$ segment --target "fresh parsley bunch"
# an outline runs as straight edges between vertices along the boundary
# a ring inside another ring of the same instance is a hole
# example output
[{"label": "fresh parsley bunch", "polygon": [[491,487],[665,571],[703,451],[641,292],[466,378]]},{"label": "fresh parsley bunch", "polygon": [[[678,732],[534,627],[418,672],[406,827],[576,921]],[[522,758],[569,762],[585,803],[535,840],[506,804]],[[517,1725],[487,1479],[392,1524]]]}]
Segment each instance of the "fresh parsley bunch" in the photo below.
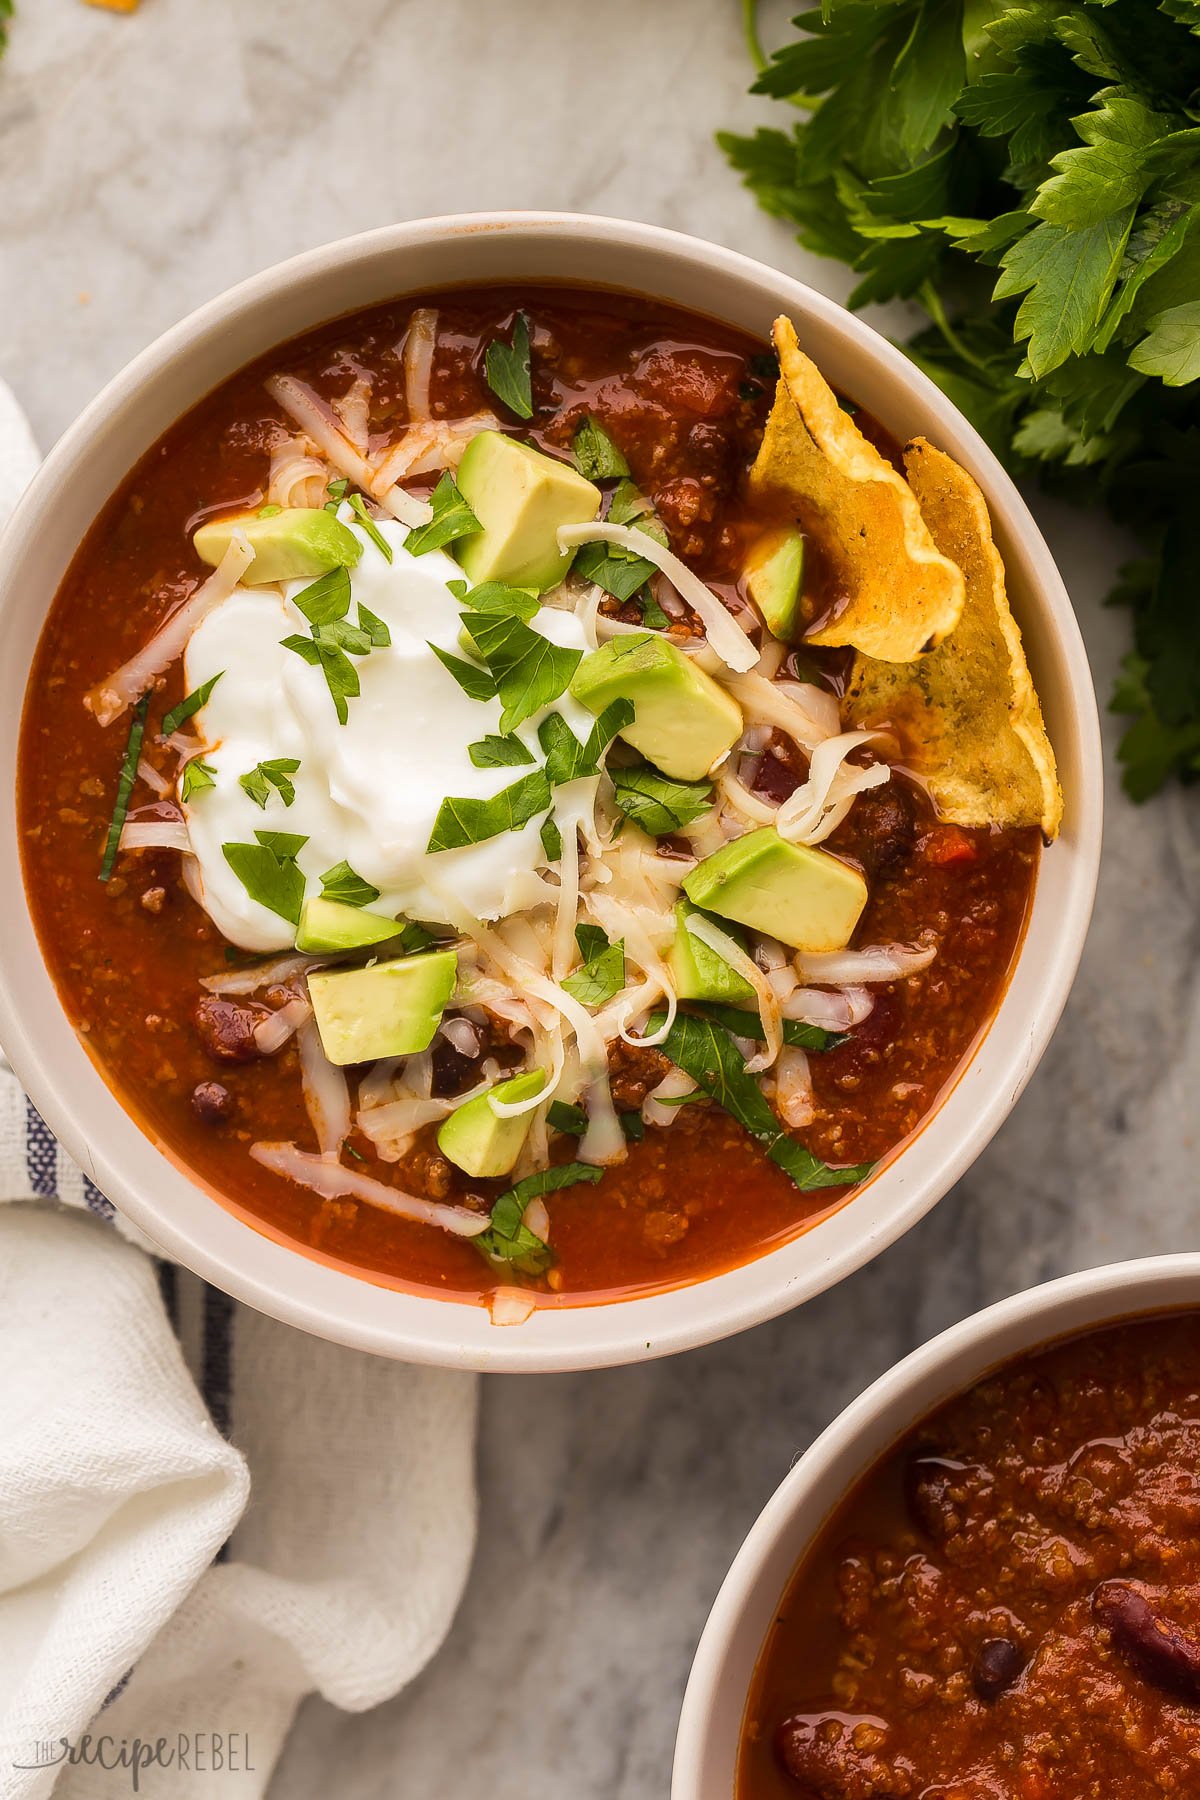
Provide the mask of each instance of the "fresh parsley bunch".
[{"label": "fresh parsley bunch", "polygon": [[795,107],[795,124],[719,141],[765,209],[796,223],[801,244],[860,271],[851,306],[903,297],[918,300],[932,321],[906,348],[1019,476],[1038,471],[1079,500],[1101,504],[1138,535],[1146,554],[1123,570],[1113,596],[1133,610],[1134,644],[1111,704],[1132,719],[1121,746],[1125,786],[1141,799],[1172,774],[1200,774],[1200,0],[834,0],[793,20],[799,36],[765,60],[754,39],[755,0],[743,0],[750,41],[761,70],[753,89]]}]

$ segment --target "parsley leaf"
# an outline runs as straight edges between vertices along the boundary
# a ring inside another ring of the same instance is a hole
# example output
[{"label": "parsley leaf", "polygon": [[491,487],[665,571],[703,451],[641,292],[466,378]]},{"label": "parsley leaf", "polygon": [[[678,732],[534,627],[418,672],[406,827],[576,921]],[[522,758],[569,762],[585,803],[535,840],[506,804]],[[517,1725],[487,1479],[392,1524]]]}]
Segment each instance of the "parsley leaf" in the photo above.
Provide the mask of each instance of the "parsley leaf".
[{"label": "parsley leaf", "polygon": [[527,1275],[538,1276],[553,1262],[553,1254],[546,1244],[524,1225],[523,1216],[526,1208],[533,1199],[583,1183],[594,1183],[603,1178],[604,1168],[591,1164],[572,1162],[545,1169],[518,1182],[495,1200],[491,1211],[489,1229],[471,1240],[483,1255],[494,1261],[505,1262]]},{"label": "parsley leaf", "polygon": [[560,829],[552,814],[543,823],[540,829],[540,837],[544,855],[549,863],[554,863],[561,859],[563,852],[563,842]]},{"label": "parsley leaf", "polygon": [[160,727],[160,735],[164,738],[173,734],[183,723],[194,715],[207,701],[225,671],[220,671],[189,694],[163,717]]},{"label": "parsley leaf", "polygon": [[372,648],[389,648],[392,642],[389,628],[385,622],[372,613],[360,602],[358,606],[358,627],[367,637]]},{"label": "parsley leaf", "polygon": [[529,420],[532,416],[531,353],[529,322],[524,312],[518,312],[515,317],[511,346],[497,339],[489,343],[485,355],[485,375],[487,384],[500,400],[521,419]]},{"label": "parsley leaf", "polygon": [[[348,720],[348,700],[359,695],[361,689],[358,675],[345,652],[334,643],[293,635],[281,640],[283,647],[289,648],[311,665],[321,668],[334,704],[337,718],[343,726]],[[313,631],[327,631],[329,627],[315,627]]]},{"label": "parsley leaf", "polygon": [[294,597],[292,602],[312,626],[321,626],[346,617],[351,598],[351,578],[346,567],[338,567],[324,574]]},{"label": "parsley leaf", "polygon": [[366,501],[362,494],[356,492],[349,495],[349,504],[357,520],[372,542],[389,564],[393,562],[393,549],[380,530],[375,520],[368,511]]},{"label": "parsley leaf", "polygon": [[468,746],[468,754],[473,765],[482,768],[504,766],[532,765],[535,759],[522,741],[518,737],[489,734]]},{"label": "parsley leaf", "polygon": [[553,1101],[547,1110],[547,1122],[554,1129],[566,1135],[581,1137],[587,1129],[588,1119],[586,1111],[582,1106],[569,1104],[559,1101]]},{"label": "parsley leaf", "polygon": [[546,758],[546,773],[553,786],[598,773],[601,757],[614,736],[634,719],[635,709],[632,702],[620,697],[608,704],[597,718],[585,742],[581,743],[565,720],[556,712],[549,713],[538,726],[538,738]]},{"label": "parsley leaf", "polygon": [[343,860],[321,875],[322,897],[339,903],[361,908],[369,905],[380,897],[380,890],[357,874],[347,861]]},{"label": "parsley leaf", "polygon": [[286,808],[295,801],[295,786],[289,777],[300,769],[300,760],[292,758],[280,758],[261,762],[250,771],[238,777],[239,785],[259,808],[265,809],[273,789],[279,794]]},{"label": "parsley leaf", "polygon": [[298,925],[305,894],[305,879],[292,856],[280,852],[270,844],[231,842],[222,845],[222,851],[229,865],[252,899],[294,926]]},{"label": "parsley leaf", "polygon": [[405,547],[412,555],[420,555],[466,536],[478,533],[482,528],[480,522],[460,492],[452,475],[448,469],[441,476],[430,498],[433,516],[426,524],[411,530],[405,540]]},{"label": "parsley leaf", "polygon": [[708,781],[682,782],[670,779],[644,763],[635,767],[610,769],[616,803],[624,815],[651,836],[669,835],[681,830],[701,816],[712,804],[713,787]]},{"label": "parsley leaf", "polygon": [[602,425],[592,414],[588,414],[578,428],[572,444],[572,453],[577,469],[585,478],[595,482],[629,476],[629,466],[624,456]]},{"label": "parsley leaf", "polygon": [[[866,1179],[874,1167],[871,1163],[836,1169],[826,1164],[786,1134],[755,1079],[747,1074],[742,1060],[730,1036],[718,1023],[680,1012],[661,1045],[664,1054],[695,1082],[698,1088],[732,1116],[763,1145],[769,1158],[785,1171],[803,1192],[826,1187],[848,1187]],[[665,1013],[650,1019],[649,1029],[652,1034],[665,1024]]]},{"label": "parsley leaf", "polygon": [[844,260],[860,275],[851,306],[896,295],[922,306],[930,322],[908,345],[911,357],[963,411],[1019,477],[1045,472],[1059,494],[1107,511],[1139,538],[1153,566],[1148,579],[1113,595],[1131,610],[1140,678],[1121,685],[1116,705],[1131,719],[1120,753],[1127,791],[1143,798],[1175,771],[1186,780],[1200,774],[1200,626],[1185,570],[1200,455],[1200,140],[1195,124],[1200,6],[1190,0],[1140,8],[1084,4],[966,6],[939,0],[864,0],[805,11],[755,80],[755,90],[785,102],[787,127],[720,137],[723,150],[767,211],[791,220],[806,248]]},{"label": "parsley leaf", "polygon": [[[738,1037],[759,1041],[763,1039],[761,1016],[756,1012],[714,1002],[689,1002],[689,1009],[713,1020]],[[783,1019],[783,1039],[786,1044],[816,1052],[832,1050],[848,1041],[850,1034],[834,1032],[795,1020]]]},{"label": "parsley leaf", "polygon": [[351,484],[347,478],[337,478],[327,484],[327,492],[330,497],[324,504],[324,510],[336,513],[339,507],[344,500]]},{"label": "parsley leaf", "polygon": [[564,978],[560,985],[582,1004],[589,1007],[600,1006],[616,996],[624,988],[626,978],[624,940],[610,945],[603,932],[597,932],[600,942],[598,948],[591,936],[580,939],[580,932],[593,931],[597,928],[578,927],[576,935],[585,960],[581,968]]},{"label": "parsley leaf", "polygon": [[308,841],[308,837],[304,835],[257,828],[254,834],[256,841],[261,845],[273,851],[283,858],[295,858]]},{"label": "parsley leaf", "polygon": [[215,769],[198,758],[192,758],[183,768],[180,787],[180,798],[185,803],[189,802],[195,795],[215,785]]},{"label": "parsley leaf", "polygon": [[132,711],[130,728],[119,776],[115,803],[106,838],[99,878],[104,883],[111,878],[132,792],[137,776],[151,691],[147,690],[136,703]]},{"label": "parsley leaf", "polygon": [[579,575],[593,582],[622,603],[630,599],[657,570],[654,563],[617,546],[600,542],[581,544],[576,553],[574,568]]},{"label": "parsley leaf", "polygon": [[582,657],[582,652],[554,644],[512,613],[470,611],[462,616],[464,627],[492,675],[503,707],[499,730],[506,736],[519,725],[559,697],[566,689]]},{"label": "parsley leaf", "polygon": [[491,674],[429,642],[429,647],[470,698],[480,701],[484,701],[495,697],[497,690],[495,680]]},{"label": "parsley leaf", "polygon": [[539,813],[548,809],[551,803],[550,785],[543,770],[537,769],[490,798],[450,797],[442,801],[426,848],[428,855],[481,842],[508,831],[518,829]]}]

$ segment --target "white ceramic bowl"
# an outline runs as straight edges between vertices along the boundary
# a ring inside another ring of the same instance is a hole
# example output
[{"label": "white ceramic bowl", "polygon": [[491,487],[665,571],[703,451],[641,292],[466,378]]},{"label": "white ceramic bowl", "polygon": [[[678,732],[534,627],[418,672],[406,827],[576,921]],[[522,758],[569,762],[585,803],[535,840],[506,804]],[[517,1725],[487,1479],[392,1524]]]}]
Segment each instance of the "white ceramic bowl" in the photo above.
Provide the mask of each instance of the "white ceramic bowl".
[{"label": "white ceramic bowl", "polygon": [[1059,1337],[1136,1315],[1200,1303],[1200,1254],[1190,1253],[1120,1263],[1075,1274],[1014,1295],[962,1321],[903,1359],[846,1408],[794,1465],[752,1527],[720,1589],[697,1648],[682,1707],[673,1769],[672,1800],[733,1800],[741,1727],[755,1666],[779,1602],[801,1557],[847,1492],[883,1453],[941,1402],[966,1389],[998,1363]]},{"label": "white ceramic bowl", "polygon": [[[1095,701],[1084,649],[1065,589],[1031,515],[994,457],[946,398],[898,351],[843,309],[797,282],[731,251],[649,226],[568,214],[488,214],[407,223],[327,246],[254,277],[191,315],[133,361],[86,410],[53,450],[7,528],[0,547],[0,761],[6,772],[0,811],[0,1041],[49,1126],[107,1195],[169,1254],[235,1296],[283,1320],[348,1345],[413,1360],[480,1369],[553,1370],[622,1364],[714,1340],[791,1308],[857,1268],[911,1226],[969,1166],[1006,1116],[1047,1044],[1075,974],[1093,899],[1101,835],[1101,760]],[[1059,760],[1067,802],[1065,831],[1044,863],[1020,964],[990,1031],[954,1090],[914,1143],[854,1201],[810,1232],[750,1264],[695,1285],[621,1303],[541,1309],[522,1327],[494,1328],[482,1307],[407,1295],[327,1267],[256,1232],[217,1203],[125,1113],[84,1051],[60,1006],[38,949],[20,878],[12,777],[26,675],[47,608],[75,549],[108,496],[151,443],[198,399],[252,358],[329,318],[422,289],[523,278],[623,288],[682,305],[765,337],[774,315],[786,311],[823,372],[901,437],[924,432],[974,473],[986,493]]]}]

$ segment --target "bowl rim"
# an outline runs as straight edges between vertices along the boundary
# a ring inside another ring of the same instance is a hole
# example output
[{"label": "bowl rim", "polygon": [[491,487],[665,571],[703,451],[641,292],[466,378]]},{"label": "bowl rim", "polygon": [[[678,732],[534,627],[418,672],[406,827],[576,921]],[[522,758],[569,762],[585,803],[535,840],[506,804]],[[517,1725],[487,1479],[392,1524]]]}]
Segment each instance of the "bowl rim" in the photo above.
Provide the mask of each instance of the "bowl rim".
[{"label": "bowl rim", "polygon": [[[951,1101],[944,1099],[900,1157],[871,1184],[889,1180],[890,1210],[837,1249],[822,1248],[820,1225],[731,1270],[644,1296],[542,1310],[518,1330],[492,1327],[483,1306],[409,1294],[388,1313],[399,1291],[318,1263],[239,1222],[246,1242],[227,1255],[197,1210],[160,1204],[145,1178],[129,1178],[109,1143],[130,1116],[101,1077],[111,1130],[90,1139],[76,1120],[69,1086],[38,1047],[39,1026],[14,1002],[0,933],[0,1037],[20,1080],[50,1129],[122,1212],[169,1255],[236,1298],[296,1326],[352,1347],[414,1361],[481,1370],[551,1371],[622,1365],[709,1343],[780,1314],[851,1273],[914,1225],[968,1168],[1007,1115],[1044,1050],[1067,998],[1083,947],[1098,874],[1103,803],[1099,721],[1086,653],[1066,589],[1026,503],[983,440],[927,376],[870,326],[794,278],[730,249],[662,227],[584,214],[510,211],[449,215],[378,228],[307,251],[257,273],[200,306],[153,341],[114,376],[57,440],[0,536],[0,633],[17,607],[11,570],[45,516],[64,475],[103,438],[105,425],[192,349],[199,355],[233,322],[256,318],[292,289],[383,256],[442,249],[451,239],[491,236],[538,246],[548,239],[631,250],[667,268],[686,268],[690,286],[716,278],[769,292],[772,306],[793,310],[896,387],[923,429],[943,434],[980,480],[993,513],[1009,521],[1031,572],[1028,606],[1052,639],[1069,698],[1069,723],[1078,763],[1066,904],[1043,932],[1045,966],[1036,1005],[1012,1025],[1001,1065],[950,1143],[937,1128]],[[136,1132],[159,1160],[159,1179],[171,1183],[179,1166],[139,1124]],[[787,1251],[799,1243],[808,1249],[802,1269],[786,1269]],[[190,1191],[229,1220],[232,1216],[196,1182]],[[963,1074],[978,1066],[982,1047],[977,1044]],[[685,306],[670,288],[660,298]],[[1028,935],[1016,968],[1029,954]]]},{"label": "bowl rim", "polygon": [[[671,1800],[710,1800],[733,1793],[725,1784],[727,1764],[712,1772],[714,1722],[727,1680],[725,1664],[735,1654],[733,1640],[773,1569],[768,1595],[772,1612],[801,1560],[845,1496],[905,1434],[942,1403],[967,1390],[995,1368],[1063,1338],[1200,1304],[1200,1252],[1177,1252],[1080,1270],[1011,1294],[957,1321],[892,1364],[839,1412],[789,1468],[747,1532],[717,1592],[696,1646],[680,1711],[672,1769]],[[748,1681],[738,1698],[734,1757],[739,1749],[750,1688]],[[760,1632],[752,1660],[752,1680],[766,1639]],[[783,1587],[777,1584],[777,1566],[786,1557],[788,1572]]]}]

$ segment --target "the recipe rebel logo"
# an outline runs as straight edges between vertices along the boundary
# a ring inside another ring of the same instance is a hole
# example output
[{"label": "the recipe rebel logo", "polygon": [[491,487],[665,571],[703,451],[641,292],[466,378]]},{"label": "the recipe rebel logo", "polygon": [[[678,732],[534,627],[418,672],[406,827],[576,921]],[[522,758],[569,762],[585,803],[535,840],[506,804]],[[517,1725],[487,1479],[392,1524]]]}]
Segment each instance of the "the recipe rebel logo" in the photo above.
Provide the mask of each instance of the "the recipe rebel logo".
[{"label": "the recipe rebel logo", "polygon": [[111,1772],[125,1771],[133,1794],[152,1789],[143,1779],[154,1770],[176,1770],[200,1774],[240,1775],[256,1773],[248,1733],[203,1731],[182,1733],[147,1741],[140,1738],[118,1738],[108,1734],[84,1735],[75,1740],[64,1738],[44,1741],[30,1747],[29,1754],[13,1759],[12,1768],[25,1772],[69,1765],[99,1768]]}]

